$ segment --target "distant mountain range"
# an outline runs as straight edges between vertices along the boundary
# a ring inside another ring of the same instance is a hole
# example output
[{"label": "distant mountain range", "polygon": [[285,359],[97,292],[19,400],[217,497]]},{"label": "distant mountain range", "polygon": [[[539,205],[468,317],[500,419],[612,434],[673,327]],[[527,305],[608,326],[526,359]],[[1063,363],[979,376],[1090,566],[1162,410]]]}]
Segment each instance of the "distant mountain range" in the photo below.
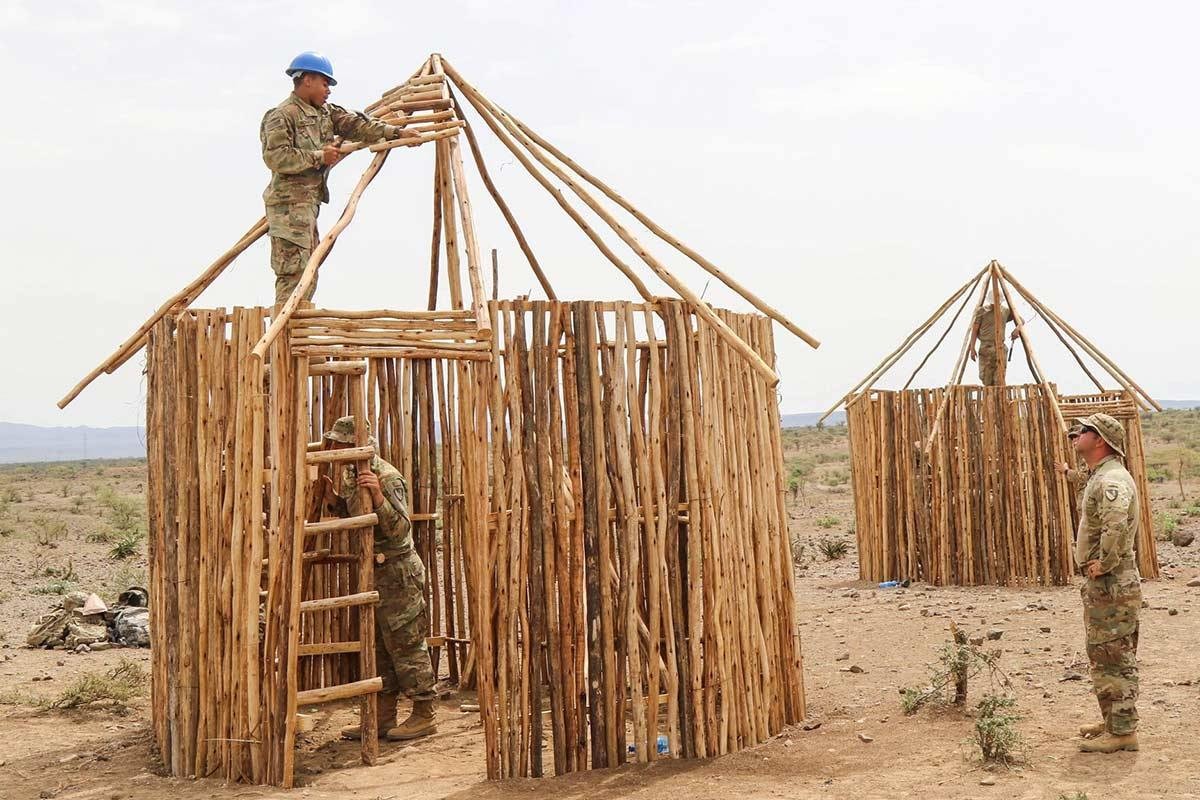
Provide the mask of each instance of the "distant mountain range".
[{"label": "distant mountain range", "polygon": [[[146,456],[144,428],[135,426],[100,428],[82,426],[74,427],[46,427],[14,423],[0,422],[0,464],[55,461],[70,461],[94,459],[141,458]],[[823,412],[785,414],[781,416],[783,428],[810,427],[815,425]],[[1175,409],[1200,408],[1200,400],[1182,401],[1159,401],[1164,408]],[[845,412],[840,410],[830,416],[825,425],[845,424]]]},{"label": "distant mountain range", "polygon": [[92,459],[143,458],[146,454],[144,429],[135,426],[100,428],[82,426],[74,427],[45,427],[14,423],[0,422],[0,463],[15,463],[53,461],[68,461]]}]

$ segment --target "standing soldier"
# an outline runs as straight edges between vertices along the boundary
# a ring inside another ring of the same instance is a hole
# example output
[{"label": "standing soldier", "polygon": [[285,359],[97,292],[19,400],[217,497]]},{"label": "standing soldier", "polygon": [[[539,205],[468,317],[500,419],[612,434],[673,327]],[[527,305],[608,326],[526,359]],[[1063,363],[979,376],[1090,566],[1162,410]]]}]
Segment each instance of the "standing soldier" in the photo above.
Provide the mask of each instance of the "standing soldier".
[{"label": "standing soldier", "polygon": [[[1003,342],[1002,332],[1008,322],[1014,321],[1011,309],[1002,302],[1000,306],[1000,325],[996,325],[994,306],[992,302],[987,302],[976,311],[971,332],[971,346],[968,354],[972,360],[977,360],[981,384],[987,386],[1004,385],[1004,365],[1007,355],[1007,350]],[[1014,329],[1009,338],[1015,340],[1019,335],[1019,329]],[[997,342],[996,333],[997,326],[1001,332],[1001,339]]]},{"label": "standing soldier", "polygon": [[1138,749],[1136,703],[1139,685],[1136,659],[1141,601],[1140,579],[1133,548],[1139,525],[1139,500],[1133,478],[1119,459],[1124,457],[1125,433],[1121,423],[1107,414],[1099,413],[1079,419],[1081,429],[1074,446],[1092,473],[1085,488],[1075,550],[1075,563],[1085,579],[1081,591],[1083,603],[1087,650],[1093,686],[1104,721],[1081,728],[1080,751],[1104,753]]},{"label": "standing soldier", "polygon": [[[336,85],[330,61],[318,53],[304,52],[294,58],[286,72],[293,79],[293,91],[284,101],[264,115],[260,126],[263,160],[272,172],[272,179],[263,195],[271,240],[271,265],[276,276],[275,304],[284,304],[298,283],[317,240],[316,222],[320,204],[328,201],[327,172],[341,157],[334,135],[362,142],[396,139],[409,135],[402,128],[386,124],[327,102],[331,87]],[[315,292],[315,280],[303,299],[310,300]]]},{"label": "standing soldier", "polygon": [[[336,486],[328,477],[324,478],[324,495],[342,517],[376,512],[379,521],[374,528],[375,586],[381,598],[376,613],[375,643],[377,667],[382,678],[377,735],[393,740],[410,740],[436,733],[434,707],[435,683],[426,643],[429,624],[425,599],[425,568],[413,545],[405,479],[395,467],[375,455],[367,472],[357,473],[352,465],[343,467]],[[355,446],[355,416],[340,417],[323,438],[333,450]],[[414,701],[409,717],[397,727],[397,703],[401,690]],[[346,738],[361,738],[361,725],[345,727],[341,733]],[[362,508],[358,489],[369,491],[372,508]]]}]

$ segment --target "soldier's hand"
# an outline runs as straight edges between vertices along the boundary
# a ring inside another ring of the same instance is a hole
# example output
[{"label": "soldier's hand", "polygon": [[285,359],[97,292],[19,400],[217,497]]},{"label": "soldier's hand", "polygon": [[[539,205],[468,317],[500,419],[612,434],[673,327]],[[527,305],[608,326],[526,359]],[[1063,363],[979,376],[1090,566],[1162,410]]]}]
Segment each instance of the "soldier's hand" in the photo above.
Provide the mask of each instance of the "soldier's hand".
[{"label": "soldier's hand", "polygon": [[332,481],[328,475],[322,475],[320,483],[320,490],[322,494],[322,503],[324,507],[330,507],[335,506],[339,499]]},{"label": "soldier's hand", "polygon": [[1021,328],[1017,327],[1011,332],[1010,336],[1010,340],[1015,341],[1020,337]]},{"label": "soldier's hand", "polygon": [[969,356],[972,361],[977,360],[977,354],[976,350],[974,346],[972,346],[969,351]]},{"label": "soldier's hand", "polygon": [[373,507],[378,507],[384,503],[385,499],[383,494],[378,476],[370,470],[365,470],[358,475],[357,480],[357,484],[360,489],[367,489],[370,493],[372,499]]},{"label": "soldier's hand", "polygon": [[1099,578],[1103,573],[1101,562],[1098,560],[1092,560],[1086,563],[1086,573],[1089,578]]},{"label": "soldier's hand", "polygon": [[332,166],[342,159],[342,155],[338,146],[332,143],[325,145],[322,149],[322,159],[325,166]]},{"label": "soldier's hand", "polygon": [[1061,472],[1065,475],[1069,471],[1070,467],[1068,463],[1064,462],[1058,462],[1055,466],[1056,469]]}]

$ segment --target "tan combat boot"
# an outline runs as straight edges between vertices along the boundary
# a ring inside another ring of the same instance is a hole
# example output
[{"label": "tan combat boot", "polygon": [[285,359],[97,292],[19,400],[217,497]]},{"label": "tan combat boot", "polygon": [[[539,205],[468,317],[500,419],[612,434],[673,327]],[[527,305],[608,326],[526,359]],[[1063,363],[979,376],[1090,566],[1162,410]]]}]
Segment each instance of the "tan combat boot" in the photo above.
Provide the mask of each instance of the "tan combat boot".
[{"label": "tan combat boot", "polygon": [[1084,738],[1090,739],[1102,735],[1106,730],[1106,721],[1102,721],[1094,724],[1081,726],[1079,729],[1079,735]]},{"label": "tan combat boot", "polygon": [[415,700],[409,717],[398,726],[388,730],[387,735],[388,740],[401,741],[416,739],[436,733],[436,726],[433,700]]},{"label": "tan combat boot", "polygon": [[[378,698],[377,714],[378,718],[376,736],[383,737],[396,724],[398,693],[379,693]],[[342,738],[358,740],[362,737],[361,725],[353,725],[342,728],[341,733]]]},{"label": "tan combat boot", "polygon": [[1137,734],[1136,732],[1123,735],[1116,735],[1107,732],[1097,738],[1081,742],[1078,747],[1080,751],[1088,753],[1100,753],[1109,754],[1124,750],[1137,751],[1139,748]]}]

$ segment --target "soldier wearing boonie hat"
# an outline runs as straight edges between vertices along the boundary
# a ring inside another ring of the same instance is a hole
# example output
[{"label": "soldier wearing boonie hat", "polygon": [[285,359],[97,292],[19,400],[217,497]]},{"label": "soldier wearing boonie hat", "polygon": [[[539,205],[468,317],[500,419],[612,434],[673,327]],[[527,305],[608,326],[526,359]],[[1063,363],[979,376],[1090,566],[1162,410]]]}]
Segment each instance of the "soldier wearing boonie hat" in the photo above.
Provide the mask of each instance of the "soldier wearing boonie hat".
[{"label": "soldier wearing boonie hat", "polygon": [[[436,732],[434,705],[435,683],[426,645],[429,625],[424,593],[426,569],[413,545],[405,479],[395,467],[377,455],[371,459],[370,470],[361,474],[350,464],[343,468],[337,485],[326,476],[325,493],[341,516],[354,516],[374,512],[379,518],[374,530],[375,564],[375,587],[381,596],[376,612],[376,662],[383,684],[380,694],[377,735],[396,740],[415,739]],[[346,416],[337,420],[322,438],[333,448],[352,447],[358,443],[355,416]],[[412,712],[406,720],[397,726],[397,702],[401,691],[413,700]],[[341,734],[349,739],[362,736],[361,725],[344,727]],[[369,490],[372,508],[362,508],[359,489]]]},{"label": "soldier wearing boonie hat", "polygon": [[1103,718],[1102,723],[1081,727],[1080,751],[1104,753],[1138,749],[1136,703],[1139,685],[1136,657],[1141,603],[1140,579],[1134,553],[1141,512],[1135,482],[1119,458],[1125,455],[1125,432],[1121,423],[1109,415],[1097,413],[1079,419],[1079,432],[1073,439],[1075,448],[1092,473],[1084,490],[1074,556],[1076,564],[1085,579],[1080,593],[1083,601],[1087,648],[1093,685]]}]

